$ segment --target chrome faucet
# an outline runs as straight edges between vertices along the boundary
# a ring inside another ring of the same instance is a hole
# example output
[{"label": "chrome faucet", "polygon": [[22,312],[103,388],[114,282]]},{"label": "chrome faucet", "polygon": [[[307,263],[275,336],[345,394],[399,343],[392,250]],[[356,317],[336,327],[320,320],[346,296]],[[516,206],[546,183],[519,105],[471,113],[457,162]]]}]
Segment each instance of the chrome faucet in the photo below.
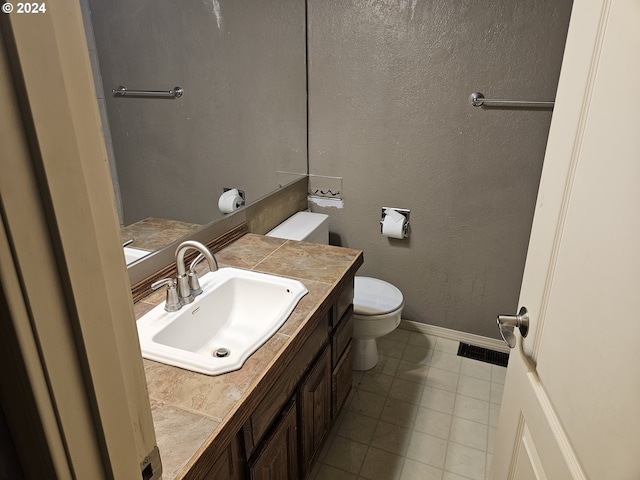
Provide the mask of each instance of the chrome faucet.
[{"label": "chrome faucet", "polygon": [[[195,266],[203,259],[207,259],[210,271],[215,271],[219,268],[216,259],[206,246],[199,242],[190,240],[182,242],[176,250],[177,286],[175,280],[171,279],[163,279],[151,285],[154,290],[162,286],[167,285],[167,296],[165,304],[165,310],[171,312],[179,310],[182,306],[193,302],[196,296],[202,293],[202,288],[200,287],[197,275],[195,271]],[[184,259],[185,255],[191,248],[197,250],[201,253],[190,264],[188,274],[186,268]]]},{"label": "chrome faucet", "polygon": [[[179,298],[183,305],[193,302],[195,296],[202,292],[197,281],[197,276],[194,270],[196,264],[200,261],[199,257],[194,260],[191,265],[189,274],[187,274],[184,259],[186,252],[191,249],[195,249],[201,252],[202,257],[207,259],[211,271],[216,271],[218,268],[217,262],[207,247],[196,241],[185,241],[180,244],[176,250],[176,258],[177,276],[178,292]],[[196,287],[193,292],[190,283],[190,277],[192,284]]]}]

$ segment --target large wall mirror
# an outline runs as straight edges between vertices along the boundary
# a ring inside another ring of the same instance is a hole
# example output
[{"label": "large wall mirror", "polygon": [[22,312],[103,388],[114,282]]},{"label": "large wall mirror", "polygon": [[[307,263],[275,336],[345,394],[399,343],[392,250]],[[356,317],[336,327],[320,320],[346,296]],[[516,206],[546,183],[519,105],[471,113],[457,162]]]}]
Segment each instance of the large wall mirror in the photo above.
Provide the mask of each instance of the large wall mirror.
[{"label": "large wall mirror", "polygon": [[[197,228],[219,219],[224,215],[218,208],[218,200],[226,187],[244,190],[248,204],[296,178],[279,172],[307,173],[306,46],[305,3],[294,0],[263,1],[259,0],[196,0],[176,1],[86,0],[90,11],[85,20],[91,23],[89,47],[98,77],[98,95],[105,120],[105,137],[108,149],[112,148],[112,176],[123,230],[141,225],[148,242],[134,241],[133,246],[154,250],[184,234],[183,228]],[[184,91],[181,97],[118,96],[112,93],[121,85],[134,90],[167,91],[179,85]]]}]

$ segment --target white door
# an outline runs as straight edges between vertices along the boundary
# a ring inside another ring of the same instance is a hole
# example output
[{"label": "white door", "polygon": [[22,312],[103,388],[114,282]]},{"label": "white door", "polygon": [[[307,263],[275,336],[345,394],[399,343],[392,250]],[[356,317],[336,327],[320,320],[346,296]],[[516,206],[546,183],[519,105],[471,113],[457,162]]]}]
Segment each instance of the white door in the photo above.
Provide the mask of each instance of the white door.
[{"label": "white door", "polygon": [[640,2],[636,0],[575,0],[542,177],[519,304],[529,310],[531,327],[526,339],[516,330],[517,344],[510,357],[492,463],[491,480],[569,479],[616,480],[640,480],[640,314],[637,309],[640,298],[640,106],[637,102],[640,85]]}]

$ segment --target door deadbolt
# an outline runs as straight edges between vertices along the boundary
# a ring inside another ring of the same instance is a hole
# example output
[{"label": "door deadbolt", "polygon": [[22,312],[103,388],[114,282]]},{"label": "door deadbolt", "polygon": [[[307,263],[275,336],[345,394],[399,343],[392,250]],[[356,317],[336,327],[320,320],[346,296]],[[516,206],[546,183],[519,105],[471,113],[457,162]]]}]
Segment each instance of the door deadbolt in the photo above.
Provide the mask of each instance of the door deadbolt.
[{"label": "door deadbolt", "polygon": [[522,306],[517,316],[505,315],[499,315],[497,318],[497,323],[499,327],[500,333],[504,341],[510,348],[514,348],[516,344],[516,337],[513,332],[515,327],[519,329],[522,337],[526,337],[529,329],[529,314],[525,306]]}]

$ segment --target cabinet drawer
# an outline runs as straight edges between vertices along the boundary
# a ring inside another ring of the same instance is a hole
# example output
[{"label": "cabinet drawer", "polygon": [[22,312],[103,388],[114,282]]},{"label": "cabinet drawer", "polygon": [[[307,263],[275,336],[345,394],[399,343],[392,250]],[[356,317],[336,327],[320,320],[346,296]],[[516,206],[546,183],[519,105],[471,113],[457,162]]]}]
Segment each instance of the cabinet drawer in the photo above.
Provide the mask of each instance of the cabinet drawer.
[{"label": "cabinet drawer", "polygon": [[336,327],[347,310],[353,303],[354,291],[354,280],[352,277],[350,281],[343,289],[340,293],[335,303],[333,308],[332,327]]},{"label": "cabinet drawer", "polygon": [[332,366],[335,367],[340,359],[352,338],[353,334],[353,308],[351,304],[342,319],[334,331],[332,341]]},{"label": "cabinet drawer", "polygon": [[334,368],[332,376],[332,416],[335,418],[344,404],[351,390],[353,381],[352,356],[352,342],[349,342],[345,351],[337,366]]}]

